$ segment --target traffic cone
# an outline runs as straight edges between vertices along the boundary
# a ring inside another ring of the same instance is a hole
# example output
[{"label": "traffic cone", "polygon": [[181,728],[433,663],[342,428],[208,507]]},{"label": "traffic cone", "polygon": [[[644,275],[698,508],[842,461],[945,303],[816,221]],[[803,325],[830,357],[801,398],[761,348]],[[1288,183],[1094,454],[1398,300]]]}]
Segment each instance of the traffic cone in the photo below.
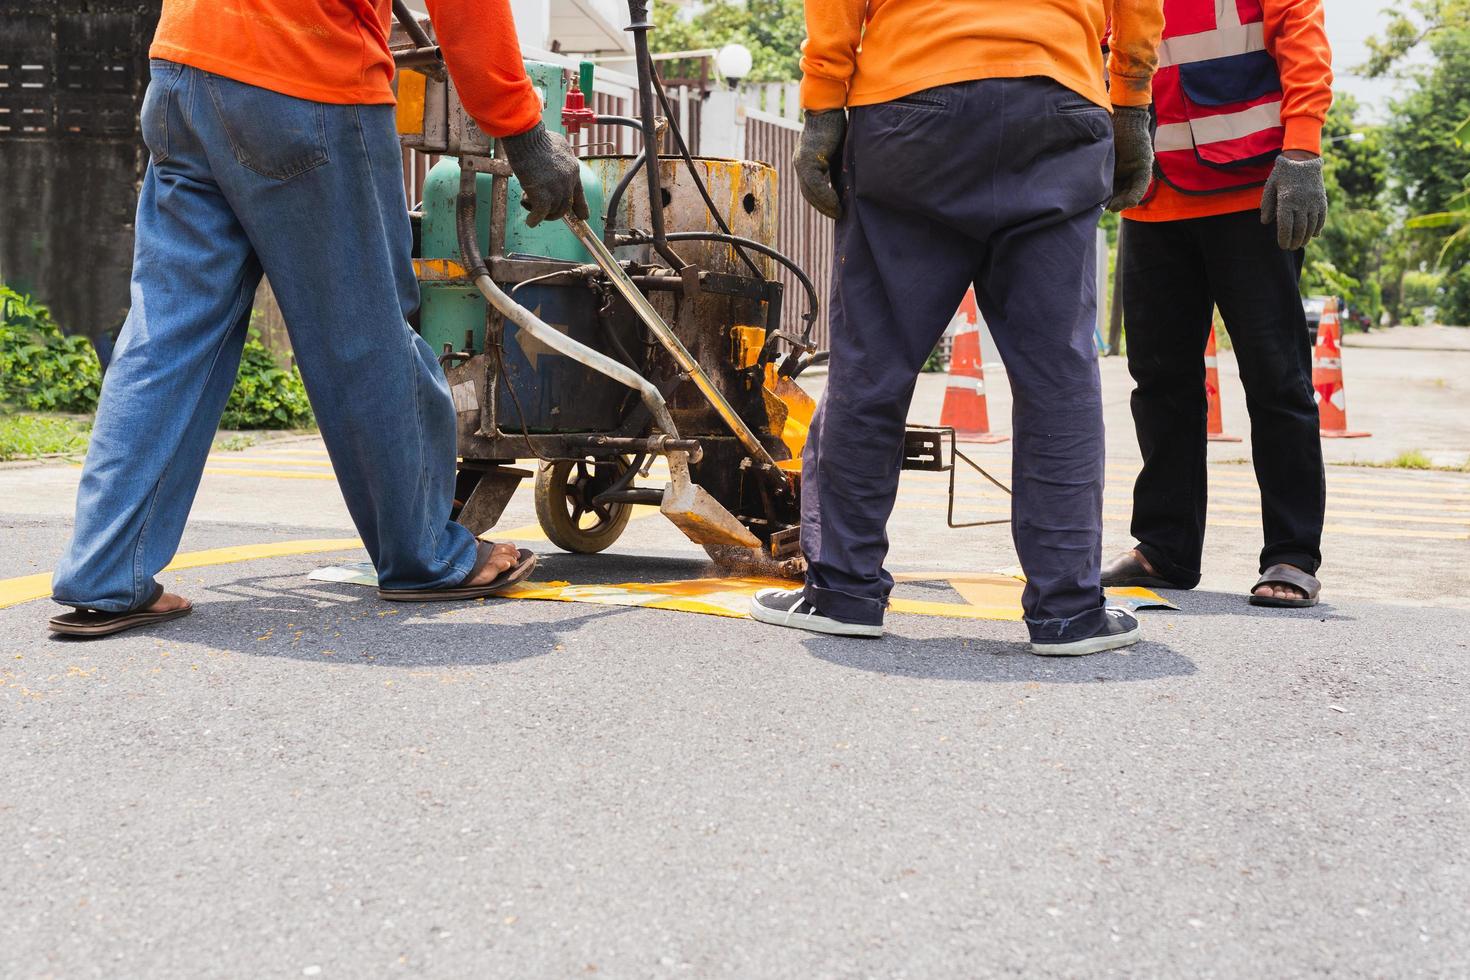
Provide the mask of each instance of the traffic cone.
[{"label": "traffic cone", "polygon": [[1215,329],[1212,322],[1208,338],[1204,356],[1205,364],[1205,386],[1208,408],[1207,421],[1207,437],[1209,441],[1222,442],[1241,442],[1241,437],[1224,434],[1221,405],[1221,392],[1219,380]]},{"label": "traffic cone", "polygon": [[941,416],[940,425],[955,428],[957,439],[983,443],[1007,442],[1008,436],[992,434],[989,428],[984,381],[978,307],[973,289],[967,292],[951,325],[954,331],[948,381]]},{"label": "traffic cone", "polygon": [[1344,376],[1342,369],[1341,332],[1336,299],[1330,298],[1326,302],[1322,314],[1313,355],[1313,374],[1312,381],[1319,412],[1320,435],[1325,438],[1358,438],[1372,435],[1364,431],[1350,431],[1347,426]]}]

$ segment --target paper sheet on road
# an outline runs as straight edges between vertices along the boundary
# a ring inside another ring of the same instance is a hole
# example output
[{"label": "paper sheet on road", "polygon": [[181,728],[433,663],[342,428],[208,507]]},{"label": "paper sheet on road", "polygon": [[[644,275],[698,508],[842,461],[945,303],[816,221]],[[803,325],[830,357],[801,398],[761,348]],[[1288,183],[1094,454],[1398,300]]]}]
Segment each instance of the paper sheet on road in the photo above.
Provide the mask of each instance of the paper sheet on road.
[{"label": "paper sheet on road", "polygon": [[[657,582],[631,582],[608,584],[578,584],[562,581],[524,583],[503,594],[504,598],[561,601],[657,609],[746,619],[750,597],[761,588],[791,588],[790,581],[762,578],[697,578]],[[896,595],[889,604],[892,613],[953,618],[1016,621],[1022,620],[1021,597],[1025,582],[1008,573],[942,572],[916,572],[895,576],[900,585],[918,586],[907,593],[930,587],[946,593],[945,599],[920,599]],[[314,580],[376,587],[377,579],[371,563],[364,562],[318,569],[308,576]],[[1131,610],[1146,608],[1178,608],[1147,589],[1107,589],[1107,595],[1118,605]]]}]

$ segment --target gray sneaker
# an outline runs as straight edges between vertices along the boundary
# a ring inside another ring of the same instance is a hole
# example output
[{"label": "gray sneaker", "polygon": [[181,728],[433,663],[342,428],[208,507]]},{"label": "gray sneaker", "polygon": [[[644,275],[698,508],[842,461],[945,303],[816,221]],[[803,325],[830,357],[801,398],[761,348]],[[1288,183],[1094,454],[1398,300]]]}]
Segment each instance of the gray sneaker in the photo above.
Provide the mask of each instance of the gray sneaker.
[{"label": "gray sneaker", "polygon": [[1103,624],[1090,634],[1068,638],[1044,639],[1033,639],[1030,645],[1031,652],[1043,656],[1076,656],[1087,655],[1127,646],[1137,642],[1142,638],[1138,621],[1128,612],[1118,607],[1106,607]]},{"label": "gray sneaker", "polygon": [[845,622],[822,615],[805,597],[802,590],[788,590],[771,588],[758,591],[750,601],[750,617],[765,624],[796,628],[831,635],[861,637],[882,637],[883,625]]}]

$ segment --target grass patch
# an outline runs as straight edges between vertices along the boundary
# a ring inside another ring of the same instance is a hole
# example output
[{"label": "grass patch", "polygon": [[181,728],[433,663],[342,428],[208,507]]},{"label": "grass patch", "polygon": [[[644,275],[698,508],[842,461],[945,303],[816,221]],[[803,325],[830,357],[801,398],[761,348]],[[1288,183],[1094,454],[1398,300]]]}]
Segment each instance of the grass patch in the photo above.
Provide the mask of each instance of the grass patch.
[{"label": "grass patch", "polygon": [[91,426],[90,421],[64,416],[29,414],[0,414],[0,461],[4,461],[55,454],[81,453],[86,449]]},{"label": "grass patch", "polygon": [[247,434],[237,434],[221,439],[216,442],[214,447],[217,451],[230,452],[242,451],[253,447],[259,443],[259,439],[255,436]]},{"label": "grass patch", "polygon": [[1397,456],[1387,462],[1387,466],[1391,468],[1397,468],[1421,470],[1433,469],[1433,463],[1426,454],[1419,450],[1413,449],[1402,452]]},{"label": "grass patch", "polygon": [[1356,461],[1329,464],[1335,466],[1347,466],[1369,468],[1386,468],[1441,472],[1470,473],[1470,458],[1460,465],[1436,465],[1422,450],[1412,449],[1403,452],[1389,460],[1377,461]]}]

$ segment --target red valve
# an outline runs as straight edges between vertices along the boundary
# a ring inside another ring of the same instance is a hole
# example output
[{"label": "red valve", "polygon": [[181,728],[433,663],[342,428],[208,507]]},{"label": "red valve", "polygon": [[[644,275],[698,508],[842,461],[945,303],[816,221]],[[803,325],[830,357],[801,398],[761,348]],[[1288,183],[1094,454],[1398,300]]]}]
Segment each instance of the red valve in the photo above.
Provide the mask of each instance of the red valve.
[{"label": "red valve", "polygon": [[566,133],[570,136],[579,133],[582,129],[596,124],[597,118],[595,111],[586,106],[584,95],[580,88],[578,79],[574,77],[565,99],[561,117]]}]

